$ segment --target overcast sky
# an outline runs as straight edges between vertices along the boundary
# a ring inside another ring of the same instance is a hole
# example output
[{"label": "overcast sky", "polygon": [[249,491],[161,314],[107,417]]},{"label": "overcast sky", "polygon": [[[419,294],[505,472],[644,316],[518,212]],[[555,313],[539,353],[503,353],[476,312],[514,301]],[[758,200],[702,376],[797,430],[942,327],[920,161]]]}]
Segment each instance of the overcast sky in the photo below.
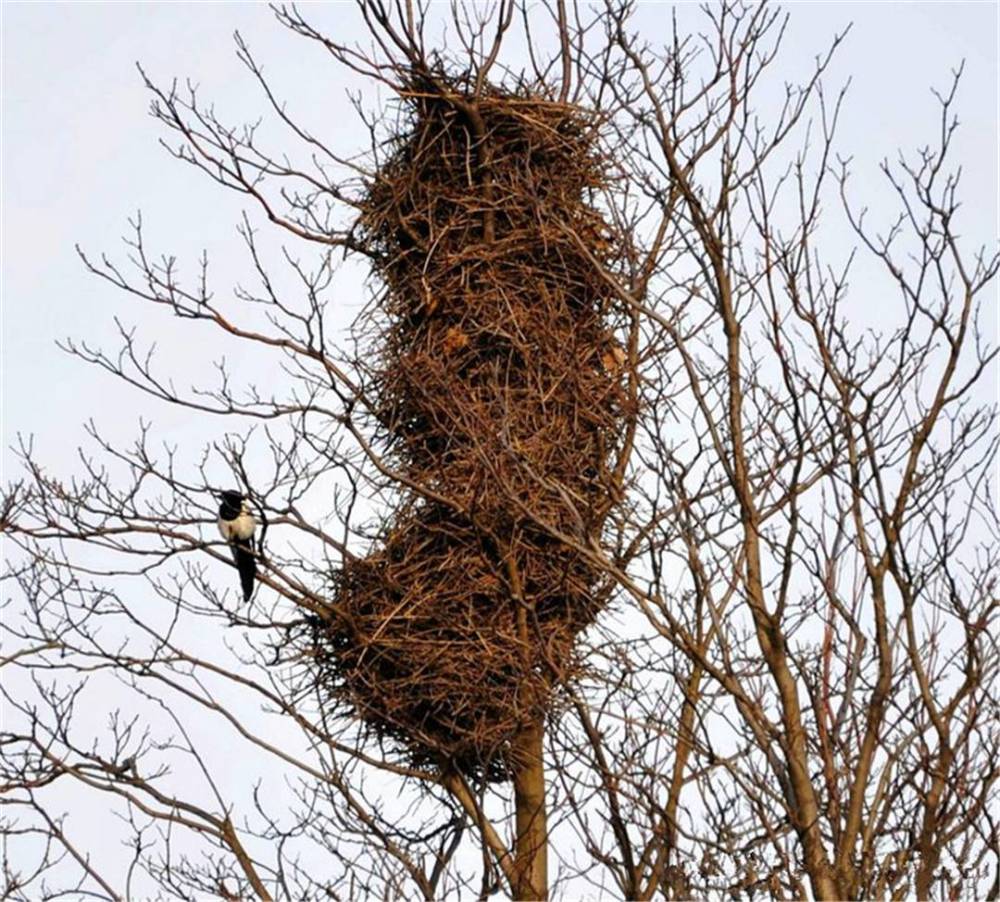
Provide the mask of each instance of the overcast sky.
[{"label": "overcast sky", "polygon": [[[55,341],[68,336],[113,346],[113,316],[133,323],[131,307],[110,289],[84,273],[73,244],[92,252],[118,254],[127,218],[141,208],[154,246],[190,266],[204,247],[210,251],[220,291],[226,277],[238,278],[244,262],[235,231],[243,199],[213,186],[202,175],[170,159],[157,142],[162,133],[146,114],[148,99],[134,65],[138,60],[157,81],[191,77],[230,122],[257,116],[262,100],[235,58],[231,35],[238,28],[311,128],[347,151],[364,141],[344,93],[358,84],[333,66],[321,51],[284,32],[262,3],[3,3],[3,436],[6,447],[16,432],[36,433],[42,451],[67,461],[81,421],[92,415],[131,426],[148,406],[105,374],[90,370],[57,350]],[[855,156],[855,196],[882,191],[875,164],[901,148],[909,150],[932,137],[937,115],[929,89],[946,85],[951,68],[967,61],[958,107],[963,126],[955,149],[965,168],[966,234],[988,241],[997,236],[997,3],[990,2],[860,3],[803,2],[790,5],[792,24],[779,67],[790,80],[801,76],[834,32],[855,23],[826,81],[832,87],[853,79],[838,143],[843,153]],[[212,358],[217,348],[192,345],[192,333],[161,320],[141,322],[140,333],[161,343],[176,377],[197,358]],[[341,39],[360,33],[353,6],[347,3],[310,6],[311,16]],[[638,21],[653,40],[665,26],[668,5],[645,2]],[[361,300],[355,282],[345,286],[342,308],[346,319]],[[160,410],[168,429],[183,426],[183,414]]]},{"label": "overcast sky", "polygon": [[[235,57],[231,34],[238,28],[292,107],[314,132],[344,151],[360,149],[365,139],[345,94],[360,85],[317,50],[279,28],[266,6],[247,3],[2,3],[3,14],[2,426],[5,450],[19,433],[35,435],[42,459],[68,477],[75,470],[75,445],[86,441],[81,424],[91,416],[111,435],[127,439],[141,416],[154,423],[154,433],[198,445],[213,440],[215,424],[196,421],[186,411],[153,406],[134,391],[58,350],[55,342],[67,338],[115,348],[115,316],[161,347],[163,369],[185,386],[222,352],[214,336],[205,345],[187,323],[150,315],[86,273],[73,246],[118,257],[128,218],[141,208],[152,248],[176,256],[189,273],[203,248],[210,253],[218,292],[239,279],[246,260],[235,230],[245,203],[171,157],[157,144],[162,132],[146,113],[149,99],[134,65],[138,60],[156,82],[191,77],[227,122],[253,119],[263,108],[262,98]],[[953,157],[964,169],[962,233],[977,242],[994,243],[998,236],[998,4],[991,2],[860,3],[802,2],[788,5],[793,17],[784,52],[774,70],[790,80],[802,79],[835,32],[855,23],[825,81],[833,90],[852,78],[838,143],[841,155],[854,157],[853,195],[860,201],[885,197],[876,164],[934,139],[939,115],[930,88],[947,86],[951,70],[965,60],[965,73],[956,108],[962,124]],[[309,5],[315,25],[344,41],[361,33],[353,4]],[[345,273],[336,311],[346,324],[365,300],[357,273]],[[637,20],[651,41],[664,36],[668,4],[641,3]],[[4,480],[16,477],[11,456],[5,451]],[[851,241],[834,238],[834,252],[846,253]],[[380,100],[365,86],[365,102],[375,105]]]}]

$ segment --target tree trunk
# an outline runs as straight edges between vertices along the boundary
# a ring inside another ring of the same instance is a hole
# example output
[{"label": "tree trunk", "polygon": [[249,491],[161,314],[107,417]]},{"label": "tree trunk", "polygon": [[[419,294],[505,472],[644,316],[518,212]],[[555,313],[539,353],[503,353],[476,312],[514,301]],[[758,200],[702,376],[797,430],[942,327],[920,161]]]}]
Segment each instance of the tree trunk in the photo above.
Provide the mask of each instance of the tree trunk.
[{"label": "tree trunk", "polygon": [[544,718],[538,715],[535,720],[524,727],[513,743],[515,816],[515,880],[512,888],[514,900],[546,900],[548,891],[547,870],[547,823],[543,750]]}]

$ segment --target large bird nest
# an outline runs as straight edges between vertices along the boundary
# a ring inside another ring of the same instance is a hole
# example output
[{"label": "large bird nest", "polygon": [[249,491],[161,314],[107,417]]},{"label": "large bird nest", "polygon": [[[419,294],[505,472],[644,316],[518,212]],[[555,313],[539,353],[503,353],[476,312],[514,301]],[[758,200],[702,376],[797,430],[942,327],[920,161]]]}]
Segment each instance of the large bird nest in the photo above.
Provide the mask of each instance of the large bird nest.
[{"label": "large bird nest", "polygon": [[491,91],[473,101],[461,85],[438,83],[405,96],[410,119],[369,190],[358,233],[379,259],[381,333],[370,376],[379,389],[372,421],[389,463],[409,482],[378,546],[363,560],[346,563],[335,579],[333,607],[342,612],[312,624],[317,680],[378,734],[399,741],[411,761],[446,763],[470,774],[499,779],[509,772],[511,739],[528,721],[550,711],[555,691],[575,673],[574,640],[606,603],[610,588],[588,553],[622,491],[618,460],[631,407],[623,345],[624,312],[607,287],[619,244],[595,202],[606,181],[595,118],[576,107],[522,93]]}]

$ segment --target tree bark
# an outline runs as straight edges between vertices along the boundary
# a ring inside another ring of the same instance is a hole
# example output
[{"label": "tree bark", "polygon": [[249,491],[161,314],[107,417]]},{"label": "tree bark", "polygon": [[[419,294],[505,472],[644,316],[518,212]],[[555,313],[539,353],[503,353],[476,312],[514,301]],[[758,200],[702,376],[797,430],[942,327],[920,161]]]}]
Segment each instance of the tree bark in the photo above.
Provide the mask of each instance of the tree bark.
[{"label": "tree bark", "polygon": [[515,819],[515,851],[513,896],[515,900],[546,900],[548,893],[547,864],[547,820],[543,750],[544,718],[540,715],[524,727],[513,743]]}]

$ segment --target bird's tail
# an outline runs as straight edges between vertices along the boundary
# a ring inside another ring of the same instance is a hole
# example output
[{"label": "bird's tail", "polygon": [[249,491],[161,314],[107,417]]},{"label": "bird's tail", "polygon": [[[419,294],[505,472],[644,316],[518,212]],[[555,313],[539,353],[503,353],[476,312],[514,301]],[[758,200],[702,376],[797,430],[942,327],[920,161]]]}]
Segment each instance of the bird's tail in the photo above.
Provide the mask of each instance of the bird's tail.
[{"label": "bird's tail", "polygon": [[251,540],[237,540],[232,543],[233,554],[240,578],[244,601],[249,601],[253,591],[256,575],[256,561]]}]

